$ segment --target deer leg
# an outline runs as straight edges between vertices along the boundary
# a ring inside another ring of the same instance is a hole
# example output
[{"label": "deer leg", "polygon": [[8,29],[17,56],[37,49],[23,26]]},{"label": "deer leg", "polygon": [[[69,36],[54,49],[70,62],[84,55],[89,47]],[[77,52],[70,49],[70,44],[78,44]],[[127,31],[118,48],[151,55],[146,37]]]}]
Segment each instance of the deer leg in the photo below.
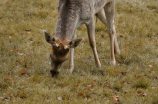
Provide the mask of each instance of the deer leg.
[{"label": "deer leg", "polygon": [[[104,9],[103,9],[96,14],[100,21],[107,27],[107,22]],[[114,40],[114,51],[116,54],[120,54],[120,52],[117,40],[117,35]],[[115,35],[116,34],[115,25],[113,25],[113,29]]]},{"label": "deer leg", "polygon": [[69,72],[72,73],[74,69],[74,56],[73,58],[74,54],[74,48],[71,48],[70,50],[70,54],[69,67]]},{"label": "deer leg", "polygon": [[114,6],[115,6],[114,2],[111,2],[107,4],[106,5],[104,8],[107,20],[107,25],[109,32],[110,42],[111,56],[111,64],[116,65],[115,55],[114,52],[115,48],[117,48],[117,46],[118,46],[116,41],[118,40],[114,38],[116,38],[116,37],[114,25]]},{"label": "deer leg", "polygon": [[[70,56],[69,63],[69,68],[68,69],[70,73],[72,73],[74,69],[74,48],[70,48],[70,54],[69,58]],[[72,40],[75,38],[75,35],[73,35]]]},{"label": "deer leg", "polygon": [[117,40],[117,36],[115,28],[115,25],[113,25],[113,31],[115,35],[114,42],[114,51],[116,54],[120,54],[120,51],[119,46]]},{"label": "deer leg", "polygon": [[103,9],[96,14],[96,15],[101,22],[107,27],[107,22],[105,14],[104,9]]},{"label": "deer leg", "polygon": [[94,17],[91,22],[88,24],[86,24],[88,33],[89,42],[94,54],[95,62],[97,67],[101,67],[101,66],[98,56],[96,48],[95,35],[95,26]]}]

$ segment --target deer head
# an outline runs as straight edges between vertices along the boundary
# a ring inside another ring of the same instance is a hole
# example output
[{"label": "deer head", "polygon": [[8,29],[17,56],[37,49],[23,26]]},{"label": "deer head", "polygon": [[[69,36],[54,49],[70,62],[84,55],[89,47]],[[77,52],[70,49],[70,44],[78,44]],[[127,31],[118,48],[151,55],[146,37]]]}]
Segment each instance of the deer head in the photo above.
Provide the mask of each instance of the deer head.
[{"label": "deer head", "polygon": [[72,40],[70,41],[66,39],[62,39],[56,38],[51,35],[48,33],[44,31],[45,38],[48,43],[51,44],[52,48],[52,51],[50,55],[51,61],[51,72],[50,70],[52,77],[53,77],[59,73],[59,70],[61,66],[63,63],[64,62],[67,60],[69,51],[70,48],[74,48],[78,46],[81,43],[82,39],[78,39]]}]

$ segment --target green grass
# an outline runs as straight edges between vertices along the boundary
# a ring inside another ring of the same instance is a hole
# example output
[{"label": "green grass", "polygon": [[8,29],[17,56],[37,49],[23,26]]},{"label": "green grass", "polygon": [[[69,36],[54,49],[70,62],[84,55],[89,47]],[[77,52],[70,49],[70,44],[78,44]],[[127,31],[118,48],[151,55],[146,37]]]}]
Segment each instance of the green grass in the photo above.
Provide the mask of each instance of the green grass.
[{"label": "green grass", "polygon": [[42,30],[46,30],[54,35],[55,26],[57,19],[57,8],[58,0],[14,0],[9,1],[5,0],[1,0],[0,5],[0,104],[45,104],[49,103],[54,104],[113,104],[158,104],[158,30],[158,0],[117,0],[116,6],[115,21],[117,32],[119,45],[121,50],[121,55],[116,57],[118,66],[110,66],[110,54],[109,39],[106,27],[99,21],[96,24],[96,36],[97,48],[102,67],[101,69],[96,68],[94,62],[93,54],[88,42],[87,34],[85,26],[80,27],[77,31],[77,37],[79,38],[84,37],[84,42],[75,49],[75,70],[73,74],[68,74],[66,70],[68,62],[65,62],[58,77],[52,79],[49,72],[50,70],[49,57],[50,49],[50,45],[45,41]]}]

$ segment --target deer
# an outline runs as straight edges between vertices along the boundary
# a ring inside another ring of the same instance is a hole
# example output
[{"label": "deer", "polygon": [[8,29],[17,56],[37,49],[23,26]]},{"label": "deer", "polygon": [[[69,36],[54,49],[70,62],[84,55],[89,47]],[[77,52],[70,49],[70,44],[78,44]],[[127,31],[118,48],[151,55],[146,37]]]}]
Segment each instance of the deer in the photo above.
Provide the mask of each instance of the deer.
[{"label": "deer", "polygon": [[45,40],[50,44],[51,44],[52,50],[50,55],[51,63],[51,68],[50,72],[52,77],[53,77],[59,74],[62,64],[67,60],[69,55],[69,61],[68,70],[71,74],[72,73],[74,69],[74,49],[80,44],[83,39],[82,38],[78,39],[75,39],[76,33],[76,29],[82,25],[85,24],[87,28],[88,37],[90,46],[93,52],[96,66],[100,68],[101,66],[100,60],[99,60],[96,47],[95,34],[95,16],[107,27],[109,36],[110,38],[110,47],[111,53],[110,57],[111,57],[110,61],[112,65],[116,65],[115,54],[120,54],[120,51],[119,46],[117,40],[116,32],[114,22],[115,2],[115,0],[59,0],[58,9],[58,17],[56,26],[55,35],[53,36],[48,33],[49,32],[44,31]]}]

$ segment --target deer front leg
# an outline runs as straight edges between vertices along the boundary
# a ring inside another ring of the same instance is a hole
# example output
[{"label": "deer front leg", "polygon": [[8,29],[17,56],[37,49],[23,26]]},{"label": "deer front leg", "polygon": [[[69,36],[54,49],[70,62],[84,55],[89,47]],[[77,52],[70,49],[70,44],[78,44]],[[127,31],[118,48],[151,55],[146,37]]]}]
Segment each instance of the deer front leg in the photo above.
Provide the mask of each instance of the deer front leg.
[{"label": "deer front leg", "polygon": [[[69,61],[69,65],[68,69],[70,73],[72,73],[74,69],[74,48],[70,48],[70,56],[68,57],[70,57]],[[72,38],[72,41],[75,37],[75,33]]]},{"label": "deer front leg", "polygon": [[89,24],[86,24],[88,33],[89,41],[89,43],[93,51],[96,65],[97,67],[101,67],[101,64],[99,60],[96,48],[95,35],[95,26],[94,17]]},{"label": "deer front leg", "polygon": [[74,57],[73,59],[74,53],[74,48],[71,48],[70,51],[70,56],[69,65],[69,69],[68,69],[70,73],[72,73],[74,69]]}]

